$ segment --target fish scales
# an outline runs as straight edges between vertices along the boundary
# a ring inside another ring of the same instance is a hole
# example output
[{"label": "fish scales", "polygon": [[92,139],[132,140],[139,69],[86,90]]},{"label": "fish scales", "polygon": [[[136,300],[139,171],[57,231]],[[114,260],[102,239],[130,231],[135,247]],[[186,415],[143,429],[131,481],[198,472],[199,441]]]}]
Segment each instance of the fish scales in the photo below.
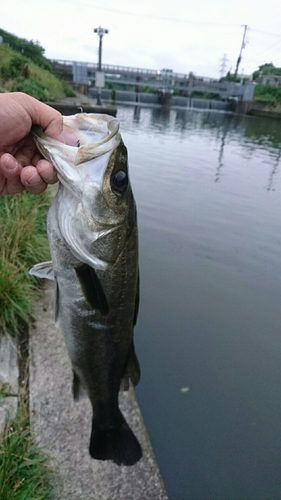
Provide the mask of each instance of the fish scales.
[{"label": "fish scales", "polygon": [[46,137],[37,127],[33,132],[35,141],[43,155],[55,165],[59,179],[59,188],[48,213],[47,229],[52,262],[38,264],[31,269],[30,274],[55,280],[56,296],[56,321],[62,329],[73,370],[73,395],[76,400],[86,392],[91,402],[93,411],[92,428],[89,451],[93,459],[112,460],[119,465],[134,465],[142,456],[141,447],[117,406],[119,389],[128,389],[130,380],[135,385],[139,382],[140,370],[133,343],[133,331],[138,309],[138,238],[136,208],[129,180],[127,156],[127,151],[122,141],[117,120],[105,115],[80,114],[64,118],[64,144]]}]

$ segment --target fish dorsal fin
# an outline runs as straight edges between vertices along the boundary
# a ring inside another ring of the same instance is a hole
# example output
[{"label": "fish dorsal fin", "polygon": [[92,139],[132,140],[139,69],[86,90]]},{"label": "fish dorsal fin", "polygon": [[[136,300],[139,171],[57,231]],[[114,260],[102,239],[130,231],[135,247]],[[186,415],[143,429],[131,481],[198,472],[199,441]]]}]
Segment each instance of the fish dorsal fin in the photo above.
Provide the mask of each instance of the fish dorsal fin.
[{"label": "fish dorsal fin", "polygon": [[54,274],[53,265],[52,261],[48,261],[41,263],[37,264],[34,266],[29,270],[29,274],[35,276],[39,278],[43,278],[51,280],[55,280]]},{"label": "fish dorsal fin", "polygon": [[140,368],[138,360],[136,355],[133,340],[128,355],[127,361],[124,372],[120,384],[120,391],[125,391],[129,389],[129,381],[131,380],[132,384],[135,386],[137,385],[140,379]]},{"label": "fish dorsal fin", "polygon": [[105,294],[100,281],[94,269],[86,264],[82,264],[75,269],[76,273],[78,279],[83,293],[88,303],[93,309],[98,309],[101,313],[103,317],[109,313],[109,308]]}]

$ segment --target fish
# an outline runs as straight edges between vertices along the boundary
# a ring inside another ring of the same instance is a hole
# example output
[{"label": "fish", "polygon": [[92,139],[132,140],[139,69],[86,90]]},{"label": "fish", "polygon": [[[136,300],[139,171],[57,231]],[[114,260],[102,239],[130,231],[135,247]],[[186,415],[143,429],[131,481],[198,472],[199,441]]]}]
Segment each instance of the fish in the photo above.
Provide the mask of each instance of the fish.
[{"label": "fish", "polygon": [[55,324],[62,329],[73,372],[73,396],[76,401],[85,394],[89,397],[92,407],[92,426],[89,449],[91,457],[98,460],[111,460],[118,465],[132,466],[142,458],[142,450],[138,440],[128,425],[118,406],[118,395],[120,390],[128,390],[130,384],[136,385],[140,378],[140,369],[134,346],[134,328],[137,319],[139,303],[138,241],[137,212],[128,172],[128,153],[121,136],[117,119],[104,114],[81,113],[63,118],[63,129],[62,136],[65,143],[47,137],[37,125],[32,128],[32,135],[40,153],[56,167],[59,183],[58,191],[49,209],[47,219],[47,231],[52,261],[37,264],[29,271],[31,275],[53,280],[55,288]]}]

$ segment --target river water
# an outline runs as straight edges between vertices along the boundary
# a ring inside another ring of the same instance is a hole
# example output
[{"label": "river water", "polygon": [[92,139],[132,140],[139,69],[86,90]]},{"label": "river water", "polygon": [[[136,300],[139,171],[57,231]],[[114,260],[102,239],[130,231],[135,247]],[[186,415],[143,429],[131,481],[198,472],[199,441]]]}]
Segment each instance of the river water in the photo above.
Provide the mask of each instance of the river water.
[{"label": "river water", "polygon": [[141,364],[142,378],[136,393],[159,466],[170,500],[281,500],[281,299],[281,121],[205,111],[124,107],[119,106],[118,112],[123,138],[129,152],[131,179],[138,209],[140,241],[141,305],[135,335],[136,350]]}]

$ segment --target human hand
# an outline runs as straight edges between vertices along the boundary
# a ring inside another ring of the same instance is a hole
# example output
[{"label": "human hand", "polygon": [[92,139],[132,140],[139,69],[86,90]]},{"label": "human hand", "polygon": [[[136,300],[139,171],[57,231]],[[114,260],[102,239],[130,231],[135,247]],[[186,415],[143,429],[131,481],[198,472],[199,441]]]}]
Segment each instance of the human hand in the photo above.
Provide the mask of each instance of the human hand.
[{"label": "human hand", "polygon": [[63,124],[63,120],[61,114],[52,108],[23,93],[16,92],[14,93],[6,93],[0,94],[0,195],[21,193],[25,189],[34,194],[42,193],[48,185],[57,182],[57,174],[52,164],[48,161],[44,159],[38,150],[30,133],[32,124],[36,124],[42,127],[46,135],[63,142],[61,135]]}]

